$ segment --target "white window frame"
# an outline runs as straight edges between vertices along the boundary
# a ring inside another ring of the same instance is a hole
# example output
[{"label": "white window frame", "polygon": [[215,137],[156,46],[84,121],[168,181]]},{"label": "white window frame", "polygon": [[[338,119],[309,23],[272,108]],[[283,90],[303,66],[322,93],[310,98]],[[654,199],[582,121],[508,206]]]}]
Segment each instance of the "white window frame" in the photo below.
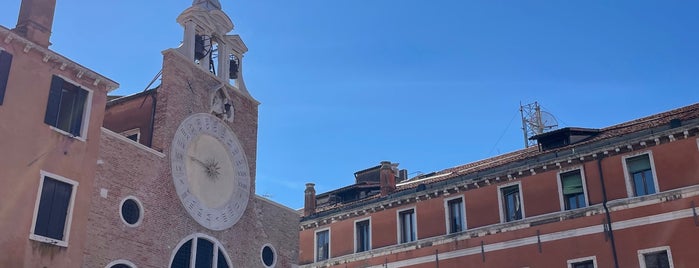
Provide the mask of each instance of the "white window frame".
[{"label": "white window frame", "polygon": [[120,260],[116,260],[111,262],[104,267],[106,268],[110,268],[115,265],[121,264],[126,265],[132,268],[137,268],[137,266],[133,263],[127,260],[121,259]]},{"label": "white window frame", "polygon": [[[497,190],[498,196],[498,202],[500,218],[500,222],[503,223],[507,223],[505,217],[502,188],[506,188],[515,185],[517,185],[519,189],[519,194],[521,206],[522,214],[522,218],[518,220],[514,220],[517,221],[522,220],[526,218],[523,193],[521,182],[522,181],[518,181],[514,182],[508,183],[498,186]],[[515,221],[511,221],[509,222],[513,222]]]},{"label": "white window frame", "polygon": [[467,227],[465,203],[465,197],[462,193],[461,195],[459,195],[444,199],[445,223],[446,227],[446,234],[451,234],[449,215],[450,217],[449,201],[461,198],[462,219],[463,228],[461,232],[465,231],[468,229]]},{"label": "white window frame", "polygon": [[[399,210],[396,211],[396,220],[397,225],[396,232],[397,244],[402,244],[414,242],[419,240],[418,231],[419,230],[417,220],[417,210],[415,206],[414,206]],[[402,222],[400,216],[401,212],[407,211],[409,210],[413,210],[413,214],[412,219],[414,224],[413,225],[415,236],[415,240],[406,242],[401,242],[401,226]]]},{"label": "white window frame", "polygon": [[332,240],[331,239],[331,229],[332,228],[328,227],[327,228],[319,229],[314,231],[314,237],[313,235],[314,243],[314,257],[313,262],[318,262],[318,257],[317,259],[318,253],[317,240],[317,234],[321,232],[327,231],[328,233],[328,258],[322,261],[326,261],[328,260],[332,257],[332,253],[331,248],[332,250],[331,244]]},{"label": "white window frame", "polygon": [[[277,252],[274,246],[271,245],[273,244],[267,243],[260,248],[260,258],[261,262],[265,268],[273,268],[276,266],[278,258]],[[264,263],[263,255],[263,251],[265,247],[269,247],[272,251],[274,255],[274,259],[272,265],[268,266]]]},{"label": "white window frame", "polygon": [[669,246],[660,246],[660,247],[638,250],[638,254],[639,266],[640,268],[644,268],[646,267],[644,255],[650,253],[654,253],[658,252],[665,251],[667,252],[669,264],[670,268],[674,268],[674,265],[670,248]]},{"label": "white window frame", "polygon": [[[118,211],[120,218],[125,225],[129,227],[135,227],[139,226],[142,222],[144,217],[144,210],[142,202],[137,198],[134,196],[128,196],[124,198],[123,198],[120,203],[118,209]],[[127,200],[133,200],[138,204],[139,210],[139,218],[137,222],[133,224],[129,224],[124,218],[121,210],[123,205]]]},{"label": "white window frame", "polygon": [[74,136],[70,133],[56,127],[49,125],[49,128],[63,135],[71,137],[84,142],[87,140],[92,104],[92,102],[94,91],[91,89],[77,82],[62,75],[58,74],[53,74],[62,79],[66,82],[70,83],[88,92],[85,102],[84,112],[81,124],[80,136]]},{"label": "white window frame", "polygon": [[119,133],[128,139],[130,140],[132,140],[127,137],[135,134],[137,135],[136,141],[135,142],[139,143],[141,135],[140,128],[136,128],[128,130]]},{"label": "white window frame", "polygon": [[[564,196],[562,190],[561,174],[572,172],[576,170],[580,170],[581,179],[583,188],[583,192],[584,198],[586,204],[586,208],[590,206],[588,195],[588,192],[586,186],[586,178],[583,166],[577,166],[571,168],[560,170],[557,174],[557,182],[559,195],[559,199],[561,211],[565,211],[565,203]],[[575,210],[574,208],[570,210]],[[582,208],[577,208],[580,209]]]},{"label": "white window frame", "polygon": [[371,217],[368,217],[356,220],[355,220],[353,224],[354,228],[354,236],[353,234],[354,240],[354,250],[355,254],[360,252],[357,252],[358,247],[357,242],[357,224],[358,222],[369,221],[369,235],[368,239],[369,243],[369,248],[363,252],[369,251],[373,249],[372,240],[372,224]]},{"label": "white window frame", "polygon": [[584,257],[575,259],[567,260],[567,268],[572,268],[574,263],[575,264],[581,262],[592,260],[593,262],[593,266],[594,268],[598,268],[596,257],[597,256],[587,256],[589,257]]},{"label": "white window frame", "polygon": [[[40,170],[40,177],[33,215],[29,238],[36,241],[46,243],[52,244],[63,247],[67,247],[69,242],[70,232],[76,193],[77,193],[78,182],[53,173],[47,172],[43,170]],[[44,179],[47,177],[72,185],[71,195],[66,216],[66,221],[64,229],[64,240],[59,240],[35,234],[36,221],[37,221],[39,205],[41,198],[43,189]]]},{"label": "white window frame", "polygon": [[654,186],[656,191],[654,194],[661,192],[658,181],[658,177],[656,172],[656,168],[654,164],[654,160],[653,156],[652,151],[649,150],[645,151],[639,152],[632,154],[626,155],[622,157],[622,163],[625,181],[625,184],[627,192],[627,197],[631,198],[636,197],[634,194],[633,183],[628,170],[627,163],[627,159],[646,154],[648,155],[651,167],[651,171],[652,173]]}]

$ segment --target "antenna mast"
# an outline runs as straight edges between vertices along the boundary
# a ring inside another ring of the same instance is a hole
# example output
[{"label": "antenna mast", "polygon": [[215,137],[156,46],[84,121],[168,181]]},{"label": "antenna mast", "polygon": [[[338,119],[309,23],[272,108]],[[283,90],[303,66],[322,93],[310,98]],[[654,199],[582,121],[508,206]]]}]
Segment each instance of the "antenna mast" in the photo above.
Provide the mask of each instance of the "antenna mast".
[{"label": "antenna mast", "polygon": [[522,105],[520,101],[520,111],[522,122],[522,126],[525,148],[536,145],[536,141],[530,141],[529,138],[543,133],[547,131],[558,127],[558,123],[554,116],[547,112],[541,110],[541,108],[538,102]]}]

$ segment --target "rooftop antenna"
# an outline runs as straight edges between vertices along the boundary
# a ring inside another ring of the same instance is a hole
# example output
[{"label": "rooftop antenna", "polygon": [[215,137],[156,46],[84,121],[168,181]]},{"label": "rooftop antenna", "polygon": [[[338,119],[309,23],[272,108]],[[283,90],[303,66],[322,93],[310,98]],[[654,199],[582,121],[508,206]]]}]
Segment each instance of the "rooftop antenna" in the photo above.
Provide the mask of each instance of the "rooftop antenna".
[{"label": "rooftop antenna", "polygon": [[522,121],[522,129],[523,131],[525,148],[536,145],[536,141],[530,141],[529,138],[557,128],[558,127],[558,123],[556,119],[552,114],[542,110],[538,102],[522,105],[520,101],[520,110]]}]

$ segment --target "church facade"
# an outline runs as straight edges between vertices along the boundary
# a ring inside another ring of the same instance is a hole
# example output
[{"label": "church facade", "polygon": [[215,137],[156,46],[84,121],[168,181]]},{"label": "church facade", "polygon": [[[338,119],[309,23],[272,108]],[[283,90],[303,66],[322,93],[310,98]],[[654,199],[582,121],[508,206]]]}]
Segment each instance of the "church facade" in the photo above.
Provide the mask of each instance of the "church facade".
[{"label": "church facade", "polygon": [[0,179],[5,187],[0,188],[0,249],[7,253],[0,256],[0,267],[289,267],[295,266],[298,253],[298,212],[255,194],[258,103],[248,91],[243,80],[243,54],[248,50],[239,35],[228,34],[233,28],[233,23],[223,11],[218,1],[196,1],[177,18],[183,29],[183,45],[163,51],[163,59],[161,84],[142,93],[116,98],[106,96],[119,84],[48,49],[55,0],[24,0],[16,29],[0,28],[0,113],[3,155],[0,170]]}]

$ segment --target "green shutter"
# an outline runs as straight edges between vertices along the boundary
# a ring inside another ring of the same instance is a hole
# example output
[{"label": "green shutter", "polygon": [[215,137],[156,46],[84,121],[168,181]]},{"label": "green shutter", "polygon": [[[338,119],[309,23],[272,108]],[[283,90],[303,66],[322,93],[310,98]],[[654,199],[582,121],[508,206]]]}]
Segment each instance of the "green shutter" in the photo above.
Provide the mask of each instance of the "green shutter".
[{"label": "green shutter", "polygon": [[642,155],[626,159],[626,161],[628,172],[632,174],[637,172],[651,169],[649,155],[647,154],[643,154],[645,155]]},{"label": "green shutter", "polygon": [[583,188],[581,174],[579,170],[575,170],[577,171],[573,171],[561,174],[562,191],[564,195],[581,193],[583,192]]}]

